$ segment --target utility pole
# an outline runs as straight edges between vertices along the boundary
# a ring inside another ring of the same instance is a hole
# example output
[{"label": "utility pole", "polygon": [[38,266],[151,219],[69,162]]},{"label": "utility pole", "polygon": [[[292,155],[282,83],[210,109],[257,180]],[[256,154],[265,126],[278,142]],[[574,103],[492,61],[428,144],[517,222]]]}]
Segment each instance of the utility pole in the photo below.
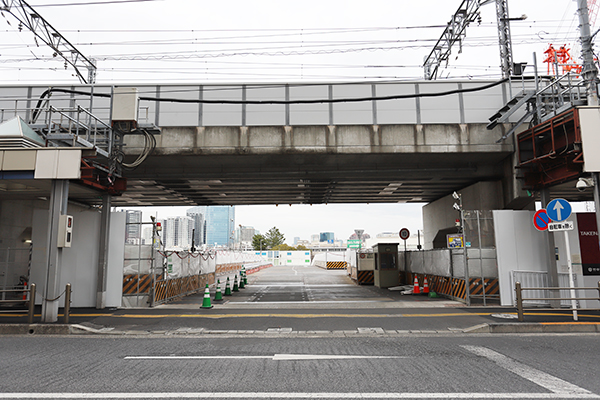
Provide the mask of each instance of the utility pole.
[{"label": "utility pole", "polygon": [[512,44],[510,29],[510,23],[507,0],[496,0],[497,25],[498,29],[500,53],[502,76],[504,78],[508,78],[511,76],[513,69]]},{"label": "utility pole", "polygon": [[[599,106],[597,79],[598,72],[594,63],[594,56],[592,46],[592,39],[590,31],[589,12],[587,4],[587,0],[578,0],[578,10],[580,25],[580,38],[582,46],[583,64],[582,76],[586,86],[587,106]],[[593,192],[596,214],[597,228],[600,232],[600,173],[596,171],[591,173],[592,178],[594,183]],[[597,155],[593,154],[588,156],[593,157]]]},{"label": "utility pole", "polygon": [[592,46],[592,40],[590,31],[589,12],[587,4],[587,0],[578,0],[578,10],[580,26],[580,38],[582,47],[583,67],[582,76],[585,82],[588,102],[588,106],[598,106],[598,94],[597,83],[596,81],[598,72],[594,64],[594,58]]}]

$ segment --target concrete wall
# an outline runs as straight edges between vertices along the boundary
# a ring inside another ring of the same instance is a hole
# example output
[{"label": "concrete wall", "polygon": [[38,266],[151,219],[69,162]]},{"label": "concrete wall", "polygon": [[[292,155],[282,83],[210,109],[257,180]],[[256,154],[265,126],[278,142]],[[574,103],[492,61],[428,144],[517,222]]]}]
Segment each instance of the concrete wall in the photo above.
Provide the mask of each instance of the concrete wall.
[{"label": "concrete wall", "polygon": [[[423,207],[424,240],[423,245],[425,250],[434,248],[433,241],[440,230],[452,229],[452,233],[456,233],[455,224],[456,219],[460,217],[460,213],[453,208],[453,204],[457,202],[450,194],[444,197]],[[458,191],[457,192],[462,195],[463,210],[490,210],[503,209],[505,205],[504,200],[502,184],[499,180],[492,182],[481,182]]]},{"label": "concrete wall", "polygon": [[547,233],[537,231],[532,224],[534,212],[528,211],[497,210],[493,212],[498,265],[501,305],[513,305],[514,289],[511,282],[511,271],[515,270],[544,272],[548,270],[548,255],[546,237]]},{"label": "concrete wall", "polygon": [[[98,260],[98,250],[100,230],[100,211],[84,208],[69,204],[68,209],[68,214],[74,216],[72,247],[62,249],[62,263],[60,277],[60,287],[64,288],[67,283],[72,283],[72,307],[95,307],[96,303]],[[107,290],[106,307],[119,307],[121,303],[123,261],[125,234],[125,221],[124,212],[111,215],[111,220],[107,277]],[[37,287],[36,304],[40,304],[44,295],[46,278],[46,243],[48,220],[48,211],[43,209],[33,209],[33,244],[31,274],[31,282],[36,283]],[[64,307],[64,296],[60,301],[60,307]]]}]

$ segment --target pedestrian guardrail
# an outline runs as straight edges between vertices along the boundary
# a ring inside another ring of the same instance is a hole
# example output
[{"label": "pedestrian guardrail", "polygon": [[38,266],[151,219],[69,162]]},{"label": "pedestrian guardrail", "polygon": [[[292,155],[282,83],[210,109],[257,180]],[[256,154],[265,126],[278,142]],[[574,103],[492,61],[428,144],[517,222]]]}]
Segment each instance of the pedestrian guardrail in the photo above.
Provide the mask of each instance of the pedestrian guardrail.
[{"label": "pedestrian guardrail", "polygon": [[[600,280],[597,287],[527,287],[522,287],[520,282],[515,283],[516,298],[517,302],[518,321],[524,321],[524,310],[525,308],[523,302],[534,300],[550,302],[555,301],[572,300],[570,301],[593,300],[600,301]],[[576,291],[589,290],[598,290],[598,297],[576,297],[572,294],[571,297],[554,297],[532,298],[528,297],[523,300],[523,291],[544,291],[546,290],[555,291],[568,290],[572,293]],[[577,320],[577,311],[581,310],[588,311],[600,311],[600,308],[581,308],[573,306],[569,308],[559,307],[561,308],[552,308],[526,307],[529,309],[539,311],[556,311],[557,309],[564,310],[573,311],[574,320]]]},{"label": "pedestrian guardrail", "polygon": [[[5,308],[0,308],[0,313],[17,313],[28,312],[28,322],[29,324],[33,323],[35,300],[36,286],[33,282],[29,287],[30,288],[7,289],[0,290],[1,299],[0,300],[0,305],[16,306],[9,309]],[[14,298],[10,298],[12,294]],[[22,298],[17,298],[22,295]]]}]

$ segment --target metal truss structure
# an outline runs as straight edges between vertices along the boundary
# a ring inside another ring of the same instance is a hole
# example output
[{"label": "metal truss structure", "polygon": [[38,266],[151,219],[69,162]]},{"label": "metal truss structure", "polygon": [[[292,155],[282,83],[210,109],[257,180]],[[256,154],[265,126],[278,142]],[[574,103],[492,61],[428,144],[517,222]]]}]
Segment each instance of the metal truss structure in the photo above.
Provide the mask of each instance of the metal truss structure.
[{"label": "metal truss structure", "polygon": [[[65,69],[69,64],[73,67],[78,77],[82,83],[89,84],[95,83],[96,71],[96,66],[94,60],[86,57],[55,29],[27,3],[23,0],[0,0],[0,11],[10,14],[19,21],[18,29],[22,31],[23,27],[28,29],[40,40],[54,51],[54,56],[61,56],[65,61]],[[87,79],[81,72],[86,69],[88,70]]]},{"label": "metal truss structure", "polygon": [[510,77],[513,69],[512,49],[508,11],[507,0],[463,0],[461,4],[451,19],[440,38],[436,43],[433,49],[424,61],[424,76],[426,80],[436,80],[440,66],[444,63],[448,63],[452,48],[455,44],[459,46],[459,54],[462,50],[462,43],[466,35],[466,29],[473,21],[481,22],[479,8],[494,1],[496,3],[496,7],[502,74],[504,78]]}]

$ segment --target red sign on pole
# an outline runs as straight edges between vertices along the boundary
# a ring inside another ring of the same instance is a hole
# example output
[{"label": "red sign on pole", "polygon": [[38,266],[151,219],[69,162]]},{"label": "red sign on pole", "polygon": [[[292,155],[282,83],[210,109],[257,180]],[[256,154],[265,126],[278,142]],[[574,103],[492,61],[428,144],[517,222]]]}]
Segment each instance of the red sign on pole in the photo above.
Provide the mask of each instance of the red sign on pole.
[{"label": "red sign on pole", "polygon": [[402,228],[399,233],[400,238],[406,241],[409,238],[410,234],[409,230],[406,228]]},{"label": "red sign on pole", "polygon": [[546,212],[546,209],[539,209],[534,215],[533,220],[533,224],[536,229],[540,231],[543,231],[548,229],[548,227],[550,220]]}]

